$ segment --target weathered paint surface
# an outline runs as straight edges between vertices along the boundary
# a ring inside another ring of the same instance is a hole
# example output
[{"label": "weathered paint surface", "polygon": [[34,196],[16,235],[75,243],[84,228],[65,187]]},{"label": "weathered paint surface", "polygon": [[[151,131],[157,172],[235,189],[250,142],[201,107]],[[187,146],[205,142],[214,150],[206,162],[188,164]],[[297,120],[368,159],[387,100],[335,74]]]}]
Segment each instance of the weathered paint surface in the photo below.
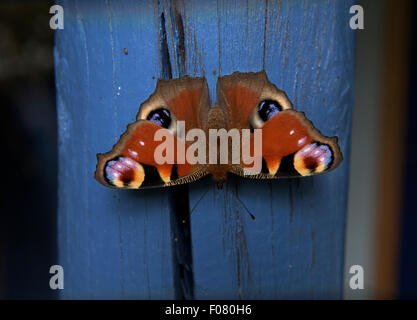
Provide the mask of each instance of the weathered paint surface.
[{"label": "weathered paint surface", "polygon": [[[134,121],[140,102],[144,101],[154,89],[159,73],[158,23],[153,2],[144,0],[139,7],[137,1],[65,1],[63,5],[65,12],[65,29],[57,32],[55,56],[56,63],[59,134],[59,257],[65,271],[65,289],[62,293],[62,298],[174,298],[174,287],[172,269],[171,238],[168,193],[151,191],[137,192],[122,192],[101,187],[93,178],[97,153],[109,150],[129,123]],[[127,56],[123,48],[128,50]]]},{"label": "weathered paint surface", "polygon": [[[57,32],[55,55],[59,122],[59,257],[65,271],[65,287],[62,298],[286,298],[340,298],[342,292],[345,220],[354,60],[354,32],[349,29],[349,8],[352,1],[250,1],[231,0],[195,1],[64,1],[65,29]],[[217,77],[237,71],[257,71],[266,69],[270,80],[287,93],[296,110],[304,111],[322,133],[329,136],[337,135],[345,160],[338,169],[326,175],[299,180],[259,181],[231,178],[223,190],[217,190],[209,178],[192,184],[189,188],[131,191],[120,191],[104,188],[93,179],[96,153],[109,150],[129,123],[134,120],[139,104],[153,92],[158,77],[205,76],[209,83],[212,102],[216,101],[215,88]],[[189,208],[195,207],[190,219],[185,219],[185,227],[179,223],[188,213],[188,203],[179,203],[178,198],[189,189]],[[253,222],[244,206],[257,218]],[[188,234],[188,224],[191,230],[191,243]]]}]

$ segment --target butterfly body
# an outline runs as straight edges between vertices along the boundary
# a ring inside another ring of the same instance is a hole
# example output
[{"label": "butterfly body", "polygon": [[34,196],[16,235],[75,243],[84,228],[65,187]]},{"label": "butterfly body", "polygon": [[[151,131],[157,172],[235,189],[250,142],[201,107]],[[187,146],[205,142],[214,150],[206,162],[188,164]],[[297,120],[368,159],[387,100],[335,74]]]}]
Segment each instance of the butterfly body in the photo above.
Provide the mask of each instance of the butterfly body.
[{"label": "butterfly body", "polygon": [[[223,129],[228,130],[227,116],[219,106],[215,105],[209,111],[207,124],[206,131],[206,136],[209,136],[209,129],[218,130]],[[217,185],[220,188],[227,178],[227,173],[230,172],[230,164],[221,164],[218,156],[215,164],[210,164],[208,153],[206,159],[207,167],[207,172],[211,175],[213,180]],[[208,151],[210,147],[209,141],[207,138],[206,143],[206,147]],[[231,146],[232,145],[228,144],[228,154],[231,155]],[[219,151],[217,153],[219,156]]]},{"label": "butterfly body", "polygon": [[[210,108],[209,103],[208,87],[204,78],[192,78],[188,77],[170,80],[159,80],[155,92],[140,107],[136,122],[130,125],[110,152],[98,155],[98,162],[95,175],[96,179],[105,186],[119,188],[135,188],[158,187],[192,182],[210,173],[215,183],[220,187],[226,180],[229,173],[251,178],[268,179],[305,176],[327,172],[335,168],[343,159],[335,137],[331,138],[323,136],[303,114],[294,110],[285,93],[269,82],[264,72],[252,73],[235,73],[229,76],[220,77],[217,86],[218,103]],[[250,169],[259,159],[258,171]]]}]

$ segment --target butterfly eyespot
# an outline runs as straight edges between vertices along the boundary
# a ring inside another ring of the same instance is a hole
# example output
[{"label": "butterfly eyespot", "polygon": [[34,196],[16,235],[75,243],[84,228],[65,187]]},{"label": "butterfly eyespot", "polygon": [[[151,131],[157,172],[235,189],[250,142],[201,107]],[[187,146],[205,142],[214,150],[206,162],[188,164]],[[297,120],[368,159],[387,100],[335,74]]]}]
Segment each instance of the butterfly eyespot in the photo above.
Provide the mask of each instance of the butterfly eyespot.
[{"label": "butterfly eyespot", "polygon": [[106,180],[110,185],[115,186],[121,188],[139,188],[144,180],[145,174],[142,165],[130,158],[124,157],[119,157],[114,159],[107,162],[104,169],[104,176]]},{"label": "butterfly eyespot", "polygon": [[160,108],[155,110],[151,111],[147,117],[147,121],[148,120],[164,128],[169,128],[170,125],[172,120],[170,111],[164,108]]},{"label": "butterfly eyespot", "polygon": [[332,150],[329,145],[315,142],[305,146],[295,154],[294,159],[294,168],[303,176],[312,175],[310,174],[320,173],[330,168],[333,162],[333,154]]},{"label": "butterfly eyespot", "polygon": [[270,119],[277,114],[283,109],[281,105],[277,102],[273,100],[265,100],[261,101],[258,107],[258,113],[261,119],[265,122]]}]

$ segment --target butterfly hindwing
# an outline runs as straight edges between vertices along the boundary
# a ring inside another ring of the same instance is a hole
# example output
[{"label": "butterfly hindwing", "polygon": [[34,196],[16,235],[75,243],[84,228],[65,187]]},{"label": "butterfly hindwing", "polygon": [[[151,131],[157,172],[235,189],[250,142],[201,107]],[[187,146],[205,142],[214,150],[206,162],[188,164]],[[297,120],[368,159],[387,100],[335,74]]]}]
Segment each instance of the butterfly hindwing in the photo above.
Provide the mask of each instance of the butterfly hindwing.
[{"label": "butterfly hindwing", "polygon": [[339,164],[342,159],[341,153],[337,143],[337,138],[329,138],[322,135],[305,116],[304,113],[291,110],[283,110],[265,122],[262,128],[262,152],[264,161],[266,165],[266,174],[275,178],[305,176],[317,174],[329,171],[333,169]]}]

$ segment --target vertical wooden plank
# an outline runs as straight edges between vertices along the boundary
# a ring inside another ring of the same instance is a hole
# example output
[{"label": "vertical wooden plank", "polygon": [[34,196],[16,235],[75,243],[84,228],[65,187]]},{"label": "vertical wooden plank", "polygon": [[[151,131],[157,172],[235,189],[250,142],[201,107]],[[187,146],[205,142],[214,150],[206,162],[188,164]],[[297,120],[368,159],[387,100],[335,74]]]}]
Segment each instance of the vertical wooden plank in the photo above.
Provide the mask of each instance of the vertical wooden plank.
[{"label": "vertical wooden plank", "polygon": [[153,91],[160,73],[160,56],[157,7],[153,1],[64,1],[65,19],[65,29],[56,32],[55,58],[59,131],[59,248],[60,263],[65,269],[65,288],[62,292],[62,298],[171,298],[175,296],[171,247],[169,192],[135,191],[119,191],[108,189],[98,184],[93,178],[96,162],[96,153],[109,150],[124,130],[126,125],[134,120],[139,106]]},{"label": "vertical wooden plank", "polygon": [[[347,160],[334,174],[301,181],[256,181],[232,179],[223,191],[216,190],[208,179],[192,185],[189,205],[194,206],[208,187],[209,192],[196,207],[191,220],[193,239],[193,267],[189,262],[190,254],[172,253],[170,235],[176,232],[187,238],[186,229],[169,226],[177,221],[168,215],[173,210],[168,206],[170,191],[119,192],[102,188],[92,178],[96,153],[110,148],[122,130],[120,123],[132,122],[139,104],[153,91],[155,84],[154,76],[203,75],[207,77],[214,103],[216,76],[237,71],[257,71],[265,68],[271,80],[287,92],[298,110],[311,111],[308,115],[326,135],[339,135],[343,152],[348,156],[352,70],[352,33],[348,28],[348,2],[314,2],[196,1],[155,3],[117,2],[66,2],[66,28],[57,37],[56,57],[60,138],[60,186],[59,197],[60,257],[66,271],[66,288],[63,298],[98,297],[172,298],[176,296],[174,276],[180,264],[184,270],[194,269],[195,298],[341,297]],[[237,195],[258,218],[255,222],[248,218]],[[157,46],[163,24],[166,39]],[[133,51],[139,53],[135,57],[136,68],[129,59]],[[179,206],[183,216],[189,208]],[[169,71],[163,63],[167,58],[170,63]],[[133,111],[128,107],[136,102]],[[126,47],[129,55],[122,53]]]},{"label": "vertical wooden plank", "polygon": [[[204,3],[204,10],[200,9],[200,1],[187,2],[185,15],[189,32],[187,38],[194,55],[199,58],[195,68],[197,74],[205,74],[208,79],[213,100],[216,75],[212,76],[212,69],[221,74],[229,74],[235,71],[257,71],[265,69],[271,81],[287,92],[296,109],[304,112],[326,136],[338,135],[345,159],[343,164],[335,171],[327,175],[299,180],[259,181],[231,179],[224,190],[218,190],[206,180],[191,187],[190,199],[191,207],[198,202],[202,193],[209,187],[209,192],[198,204],[191,218],[193,246],[193,261],[196,298],[341,298],[342,293],[345,221],[354,57],[353,51],[354,33],[349,27],[349,9],[351,1],[235,1],[209,1]],[[251,220],[237,196],[256,217],[256,221]]]}]

